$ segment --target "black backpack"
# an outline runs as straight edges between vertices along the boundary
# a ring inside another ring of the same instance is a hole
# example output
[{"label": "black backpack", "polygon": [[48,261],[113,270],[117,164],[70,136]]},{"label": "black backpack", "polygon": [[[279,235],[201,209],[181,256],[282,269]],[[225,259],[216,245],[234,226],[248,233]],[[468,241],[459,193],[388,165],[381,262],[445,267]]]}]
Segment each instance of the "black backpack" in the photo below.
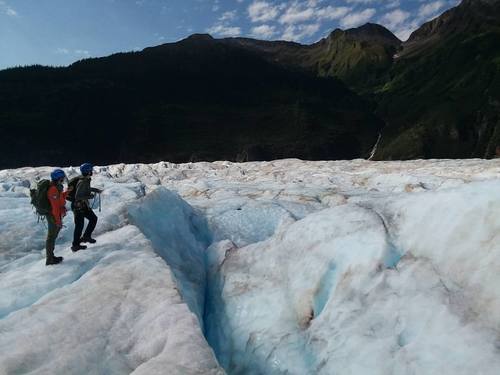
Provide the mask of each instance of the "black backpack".
[{"label": "black backpack", "polygon": [[47,195],[51,183],[48,179],[43,179],[38,182],[35,189],[30,189],[31,204],[39,215],[46,215],[50,214],[51,210],[51,205]]},{"label": "black backpack", "polygon": [[69,190],[66,198],[66,200],[70,202],[74,202],[75,201],[75,197],[77,185],[80,180],[82,177],[83,176],[79,176],[72,178],[68,183],[68,191],[71,186],[73,188],[70,192]]}]

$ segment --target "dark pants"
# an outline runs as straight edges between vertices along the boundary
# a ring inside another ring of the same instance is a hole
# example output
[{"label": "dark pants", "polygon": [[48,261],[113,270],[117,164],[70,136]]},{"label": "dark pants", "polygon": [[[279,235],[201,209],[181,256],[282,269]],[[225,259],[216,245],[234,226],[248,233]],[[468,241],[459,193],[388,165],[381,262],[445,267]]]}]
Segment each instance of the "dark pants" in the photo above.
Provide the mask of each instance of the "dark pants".
[{"label": "dark pants", "polygon": [[77,245],[81,243],[80,239],[82,238],[82,233],[84,225],[84,221],[85,217],[89,221],[86,228],[83,238],[90,238],[95,228],[97,221],[97,217],[91,209],[87,207],[73,210],[75,227],[74,232],[73,245]]},{"label": "dark pants", "polygon": [[50,215],[46,215],[46,219],[48,228],[48,231],[46,241],[46,255],[47,259],[53,259],[54,255],[55,243],[61,228],[56,225],[55,220],[53,216],[49,214]]}]

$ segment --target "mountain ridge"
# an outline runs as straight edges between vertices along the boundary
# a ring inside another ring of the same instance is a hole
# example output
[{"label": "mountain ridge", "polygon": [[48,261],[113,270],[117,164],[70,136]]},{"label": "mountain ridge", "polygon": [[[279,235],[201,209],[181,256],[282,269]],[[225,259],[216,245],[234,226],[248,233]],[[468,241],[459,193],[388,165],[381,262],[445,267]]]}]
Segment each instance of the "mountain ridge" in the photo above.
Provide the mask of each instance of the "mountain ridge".
[{"label": "mountain ridge", "polygon": [[[147,48],[140,52],[119,53],[106,57],[81,60],[65,68],[28,67],[0,71],[0,125],[5,137],[2,146],[13,163],[18,147],[36,147],[27,140],[20,140],[27,131],[39,132],[43,124],[69,124],[77,129],[73,135],[65,137],[69,149],[76,149],[75,160],[89,153],[71,137],[82,136],[82,128],[98,129],[109,137],[119,134],[117,142],[99,140],[88,148],[105,162],[170,160],[178,161],[228,159],[233,160],[265,160],[287,157],[298,157],[307,159],[367,157],[381,132],[381,139],[374,157],[380,159],[491,157],[500,141],[499,108],[500,53],[498,45],[500,12],[497,0],[465,1],[415,31],[406,43],[401,41],[385,27],[370,23],[348,30],[335,29],[326,37],[310,45],[284,41],[264,41],[248,38],[230,38],[216,39],[207,34],[194,34],[180,41]],[[49,163],[62,157],[63,151],[49,150],[45,145],[42,156],[23,159],[25,163]]]},{"label": "mountain ridge", "polygon": [[[204,36],[197,35],[179,42],[146,49],[141,52],[115,54],[108,57],[82,60],[66,68],[30,67],[0,72],[0,124],[3,135],[0,145],[4,155],[0,168],[15,166],[49,164],[73,164],[82,159],[92,159],[104,163],[131,161],[151,162],[165,160],[181,162],[203,160],[266,160],[276,158],[298,157],[306,159],[354,158],[368,155],[383,124],[367,107],[363,100],[336,79],[317,77],[302,71],[291,71],[268,61],[252,51]],[[51,145],[49,130],[57,129],[60,140],[56,146]],[[35,150],[20,154],[18,150]]]}]

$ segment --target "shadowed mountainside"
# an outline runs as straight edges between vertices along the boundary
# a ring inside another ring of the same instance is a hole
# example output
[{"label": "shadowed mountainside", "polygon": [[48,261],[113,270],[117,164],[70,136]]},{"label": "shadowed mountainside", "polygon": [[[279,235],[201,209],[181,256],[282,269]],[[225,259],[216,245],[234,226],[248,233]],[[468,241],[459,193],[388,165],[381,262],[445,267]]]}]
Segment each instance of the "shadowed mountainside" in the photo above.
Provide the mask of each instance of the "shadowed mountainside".
[{"label": "shadowed mountainside", "polygon": [[66,68],[28,67],[0,71],[0,122],[2,157],[0,168],[46,164],[74,164],[88,158],[100,163],[170,161],[177,162],[220,159],[235,160],[265,160],[289,157],[308,159],[345,159],[368,156],[380,133],[381,137],[375,159],[449,158],[492,157],[500,141],[500,0],[464,0],[461,4],[422,26],[404,44],[382,26],[370,24],[354,29],[333,31],[329,36],[311,45],[279,41],[275,42],[240,38],[214,39],[208,35],[194,35],[182,41],[145,49],[141,52],[116,54],[105,58],[83,60]]},{"label": "shadowed mountainside", "polygon": [[46,164],[72,164],[88,158],[103,163],[168,160],[176,162],[221,159],[234,160],[261,160],[290,157],[309,159],[345,159],[368,155],[383,124],[367,108],[366,103],[337,80],[291,70],[269,62],[255,53],[202,35],[195,35],[183,41],[147,49],[138,53],[117,54],[104,58],[83,60],[66,68],[32,67],[0,71],[0,121],[2,157],[0,168]]}]

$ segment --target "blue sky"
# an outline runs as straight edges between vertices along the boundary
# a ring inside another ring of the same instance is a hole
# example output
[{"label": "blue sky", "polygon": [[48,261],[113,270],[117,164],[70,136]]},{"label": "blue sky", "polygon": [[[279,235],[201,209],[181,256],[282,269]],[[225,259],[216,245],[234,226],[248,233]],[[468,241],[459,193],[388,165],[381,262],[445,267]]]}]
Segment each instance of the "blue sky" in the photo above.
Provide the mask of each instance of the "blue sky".
[{"label": "blue sky", "polygon": [[355,27],[368,22],[377,22],[387,27],[403,40],[421,24],[457,4],[457,0],[230,0],[0,0],[0,69],[11,66],[35,64],[52,65],[66,65],[83,58],[107,55],[116,52],[138,50],[146,47],[179,40],[193,33],[209,33],[215,37],[242,36],[273,40],[278,39],[291,40],[303,43],[312,43],[327,35],[334,29]]}]

